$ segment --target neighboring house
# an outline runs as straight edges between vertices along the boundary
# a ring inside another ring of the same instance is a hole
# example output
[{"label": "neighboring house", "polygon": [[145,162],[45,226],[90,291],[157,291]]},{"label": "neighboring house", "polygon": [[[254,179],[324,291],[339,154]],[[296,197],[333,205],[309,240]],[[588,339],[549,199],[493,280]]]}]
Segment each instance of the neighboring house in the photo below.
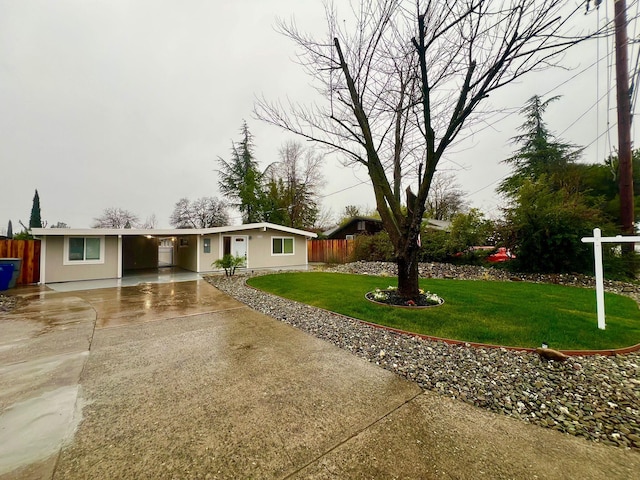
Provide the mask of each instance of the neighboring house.
[{"label": "neighboring house", "polygon": [[327,239],[352,239],[359,235],[372,235],[383,230],[382,220],[369,217],[359,217],[353,217],[346,222],[332,229],[323,232]]},{"label": "neighboring house", "polygon": [[[353,217],[343,224],[332,229],[323,232],[327,239],[352,239],[359,235],[372,235],[381,231],[384,229],[381,219],[366,217]],[[423,219],[423,222],[427,228],[438,230],[443,230],[448,231],[452,222],[441,220]]]},{"label": "neighboring house", "polygon": [[196,272],[218,271],[212,264],[226,254],[245,257],[245,267],[252,269],[306,268],[308,264],[307,255],[307,240],[316,237],[314,233],[268,223],[250,224],[199,229],[58,229],[33,228],[32,234],[41,240],[40,269],[40,283],[116,278],[121,278],[125,271],[156,268],[169,265]]}]

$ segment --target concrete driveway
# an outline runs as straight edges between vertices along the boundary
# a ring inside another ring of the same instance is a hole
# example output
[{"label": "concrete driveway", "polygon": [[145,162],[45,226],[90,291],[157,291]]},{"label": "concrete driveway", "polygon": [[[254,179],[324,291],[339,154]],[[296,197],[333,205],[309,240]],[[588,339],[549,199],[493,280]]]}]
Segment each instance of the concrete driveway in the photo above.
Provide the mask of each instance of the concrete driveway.
[{"label": "concrete driveway", "polygon": [[35,291],[26,305],[0,319],[0,479],[233,478],[391,478],[541,478],[638,478],[640,454],[596,444],[494,414],[421,390],[416,385],[318,339],[254,311],[201,280],[70,292]]}]

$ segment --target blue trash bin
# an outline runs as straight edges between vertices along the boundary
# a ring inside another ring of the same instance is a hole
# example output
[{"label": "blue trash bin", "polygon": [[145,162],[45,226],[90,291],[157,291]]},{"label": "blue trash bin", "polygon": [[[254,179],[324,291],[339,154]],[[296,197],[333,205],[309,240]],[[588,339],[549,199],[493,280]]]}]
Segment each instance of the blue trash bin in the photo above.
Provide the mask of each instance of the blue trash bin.
[{"label": "blue trash bin", "polygon": [[22,258],[0,258],[0,264],[8,263],[13,265],[13,274],[12,278],[9,283],[9,289],[16,287],[18,278],[19,278],[21,271]]},{"label": "blue trash bin", "polygon": [[0,263],[0,291],[8,290],[9,284],[12,278],[14,268],[13,264],[7,263]]}]

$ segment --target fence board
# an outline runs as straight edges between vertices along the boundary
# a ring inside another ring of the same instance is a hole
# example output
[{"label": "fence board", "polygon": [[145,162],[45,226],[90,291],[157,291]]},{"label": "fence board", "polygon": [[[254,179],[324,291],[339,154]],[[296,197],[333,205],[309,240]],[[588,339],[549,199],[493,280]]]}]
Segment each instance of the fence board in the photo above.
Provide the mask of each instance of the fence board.
[{"label": "fence board", "polygon": [[311,262],[334,263],[346,263],[354,249],[354,240],[338,239],[336,240],[312,240],[308,242],[308,261]]},{"label": "fence board", "polygon": [[41,244],[40,240],[0,240],[0,258],[22,258],[21,271],[17,281],[17,285],[24,285],[38,283],[40,279],[40,256]]}]

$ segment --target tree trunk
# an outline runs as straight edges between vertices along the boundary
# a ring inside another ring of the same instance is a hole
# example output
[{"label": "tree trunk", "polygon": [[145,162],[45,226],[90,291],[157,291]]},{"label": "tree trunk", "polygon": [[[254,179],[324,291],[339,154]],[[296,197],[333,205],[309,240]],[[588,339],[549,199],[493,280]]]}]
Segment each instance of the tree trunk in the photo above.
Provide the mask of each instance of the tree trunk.
[{"label": "tree trunk", "polygon": [[409,300],[416,300],[419,294],[418,254],[418,248],[416,244],[415,246],[407,248],[404,255],[398,256],[396,261],[398,270],[398,294],[403,298]]}]

